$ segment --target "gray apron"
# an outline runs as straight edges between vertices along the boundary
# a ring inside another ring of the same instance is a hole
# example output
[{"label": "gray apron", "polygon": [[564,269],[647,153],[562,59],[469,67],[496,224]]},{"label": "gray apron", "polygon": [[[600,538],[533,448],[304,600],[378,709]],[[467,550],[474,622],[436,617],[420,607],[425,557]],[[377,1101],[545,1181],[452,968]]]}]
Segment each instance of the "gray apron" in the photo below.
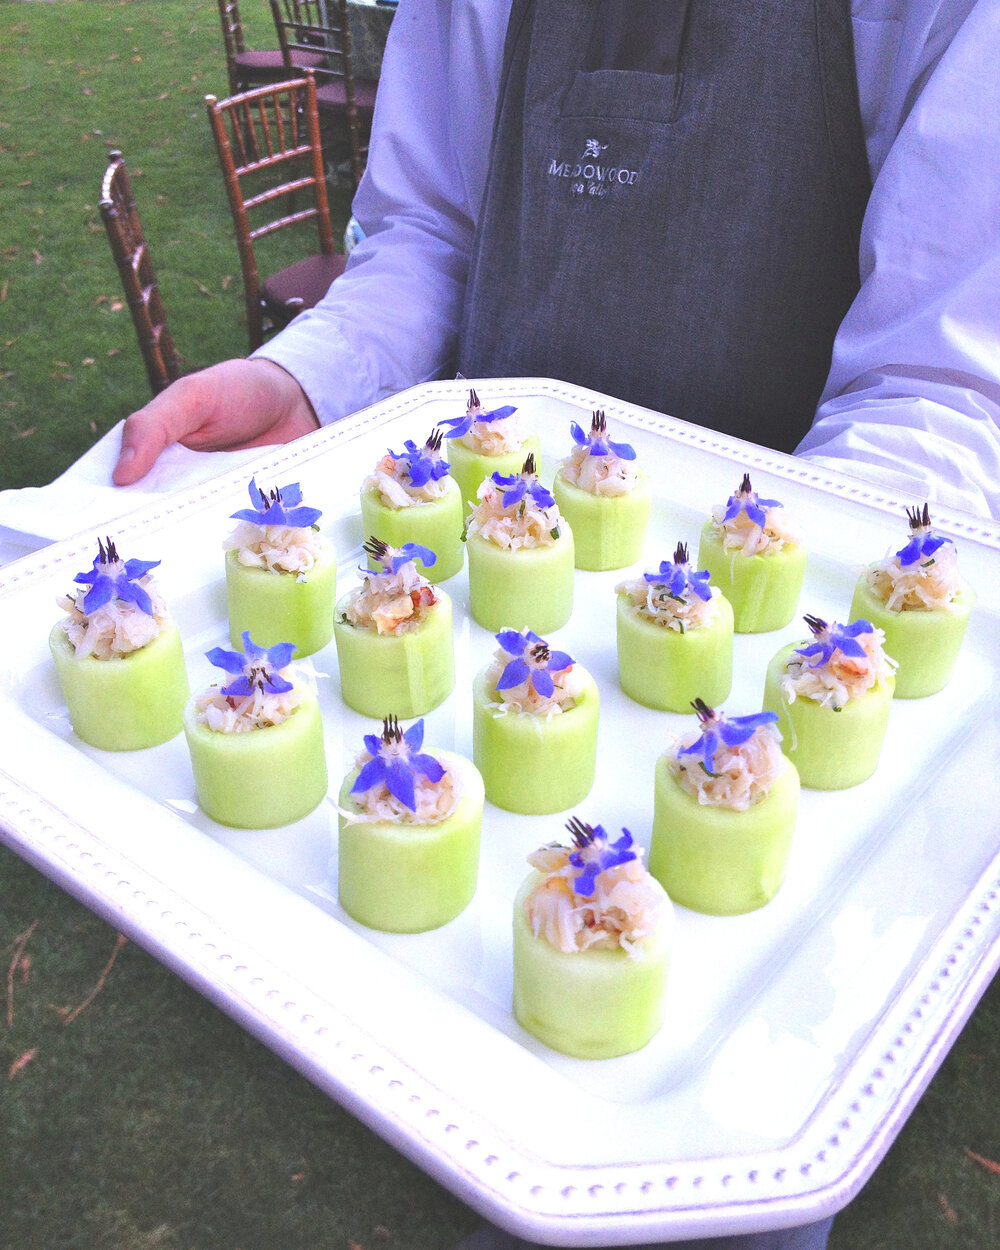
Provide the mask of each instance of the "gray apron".
[{"label": "gray apron", "polygon": [[553,376],[777,448],[791,450],[808,429],[827,375],[835,332],[858,290],[858,233],[871,185],[857,96],[849,0],[514,0],[507,38],[490,168],[473,250],[459,348],[459,370],[468,377]]}]

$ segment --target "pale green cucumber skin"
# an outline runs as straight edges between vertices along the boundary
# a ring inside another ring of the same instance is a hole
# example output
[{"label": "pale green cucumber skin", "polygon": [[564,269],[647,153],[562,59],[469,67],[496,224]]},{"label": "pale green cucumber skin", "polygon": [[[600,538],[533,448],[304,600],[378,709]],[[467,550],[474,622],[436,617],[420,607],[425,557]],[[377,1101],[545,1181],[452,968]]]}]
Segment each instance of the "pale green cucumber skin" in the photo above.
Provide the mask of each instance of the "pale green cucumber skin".
[{"label": "pale green cucumber skin", "polygon": [[[402,508],[393,508],[384,504],[374,490],[363,491],[361,495],[362,526],[365,537],[373,536],[393,547],[401,547],[409,541],[430,548],[438,558],[429,568],[418,558],[414,560],[418,569],[431,583],[439,583],[462,571],[465,552],[462,537],[464,525],[464,511],[459,490],[454,480],[448,478],[446,492],[441,498]],[[373,570],[382,567],[370,558],[367,566]]]},{"label": "pale green cucumber skin", "polygon": [[571,528],[562,519],[559,538],[550,545],[506,551],[475,533],[468,536],[470,612],[477,623],[494,633],[507,628],[530,629],[544,637],[566,624],[572,614],[574,566],[574,543]]},{"label": "pale green cucumber skin", "polygon": [[196,698],[189,701],[184,714],[184,728],[190,753],[199,805],[207,816],[223,825],[249,829],[268,829],[290,824],[310,814],[325,797],[328,784],[321,719],[316,696],[305,690],[302,703],[279,725],[237,733],[217,732],[197,722]]},{"label": "pale green cucumber skin", "polygon": [[966,583],[948,607],[937,610],[916,610],[890,611],[872,591],[864,574],[856,585],[851,605],[849,622],[864,619],[885,633],[885,653],[898,662],[895,686],[895,698],[918,698],[937,693],[950,681],[976,597],[975,593]]},{"label": "pale green cucumber skin", "polygon": [[648,866],[673,901],[701,913],[720,916],[745,914],[765,906],[777,893],[783,881],[795,826],[800,784],[795,765],[787,765],[764,798],[744,812],[701,804],[676,781],[665,754],[656,763],[653,829]]},{"label": "pale green cucumber skin", "polygon": [[663,1025],[668,967],[670,924],[638,945],[643,958],[633,959],[623,950],[559,951],[544,938],[533,936],[523,904],[544,875],[535,871],[528,876],[515,898],[513,919],[514,1015],[522,1027],[549,1047],[574,1058],[600,1060],[632,1053],[646,1045]]},{"label": "pale green cucumber skin", "polygon": [[496,472],[506,476],[520,472],[529,453],[534,453],[536,466],[540,465],[540,447],[538,435],[528,434],[518,451],[488,457],[470,450],[458,439],[445,440],[445,454],[449,463],[449,472],[458,484],[464,517],[468,516],[477,501],[478,488],[484,480]]},{"label": "pale green cucumber skin", "polygon": [[[340,903],[351,917],[370,928],[395,933],[417,933],[437,928],[456,918],[471,902],[476,888],[484,797],[483,782],[472,763],[449,752],[432,749],[428,752],[457,775],[462,790],[456,811],[437,825],[421,825],[390,822],[352,823],[339,816],[338,885]],[[340,809],[358,810],[350,791],[360,771],[356,769],[347,776],[340,791]]]},{"label": "pale green cucumber skin", "polygon": [[259,646],[270,647],[283,642],[295,643],[295,658],[314,654],[330,642],[333,631],[333,613],[336,594],[336,560],[333,554],[317,562],[300,582],[296,574],[242,566],[233,550],[226,554],[226,586],[230,641],[234,648],[242,650],[242,633],[248,631],[253,642]]},{"label": "pale green cucumber skin", "polygon": [[349,597],[343,597],[337,605],[334,635],[337,651],[342,697],[349,707],[363,715],[378,719],[393,715],[405,719],[423,715],[442,703],[454,688],[455,676],[451,600],[443,591],[437,590],[437,602],[417,629],[395,635],[380,635],[373,630],[351,626],[341,619]]},{"label": "pale green cucumber skin", "polygon": [[49,646],[76,737],[98,749],[117,752],[137,750],[159,745],[175,737],[182,728],[184,706],[190,693],[180,637],[175,625],[169,624],[147,645],[125,657],[102,660],[91,657],[77,658],[65,632],[56,624],[49,635]]},{"label": "pale green cucumber skin", "polygon": [[822,790],[847,789],[863,782],[875,772],[888,723],[895,682],[892,676],[878,683],[861,698],[851,700],[838,712],[811,699],[800,697],[790,704],[780,688],[780,680],[796,647],[808,645],[803,642],[783,647],[772,659],[766,672],[763,708],[777,713],[783,753],[795,763],[803,787]]},{"label": "pale green cucumber skin", "polygon": [[642,554],[649,519],[651,502],[648,481],[641,475],[630,493],[617,496],[598,496],[566,481],[560,469],[553,482],[553,494],[560,512],[573,530],[575,551],[575,568],[587,571],[601,571],[623,568],[638,561]]},{"label": "pale green cucumber skin", "polygon": [[575,707],[548,720],[528,714],[493,715],[499,704],[492,698],[483,669],[473,683],[473,759],[483,777],[487,799],[496,806],[518,814],[539,815],[564,811],[582,801],[592,788],[595,777],[599,696],[595,681],[579,666],[575,667],[584,684]]},{"label": "pale green cucumber skin", "polygon": [[802,544],[787,544],[772,554],[745,556],[724,549],[721,539],[716,536],[712,521],[707,521],[702,530],[696,568],[709,571],[711,584],[718,586],[733,608],[735,633],[758,633],[769,632],[786,626],[795,616],[801,592],[808,552]]},{"label": "pale green cucumber skin", "polygon": [[683,633],[659,626],[641,615],[624,594],[619,594],[617,608],[617,650],[620,685],[625,694],[643,706],[665,711],[689,713],[696,698],[702,698],[710,707],[717,707],[729,696],[732,683],[734,622],[732,608],[723,595],[716,598],[717,618],[708,626],[690,629]]}]

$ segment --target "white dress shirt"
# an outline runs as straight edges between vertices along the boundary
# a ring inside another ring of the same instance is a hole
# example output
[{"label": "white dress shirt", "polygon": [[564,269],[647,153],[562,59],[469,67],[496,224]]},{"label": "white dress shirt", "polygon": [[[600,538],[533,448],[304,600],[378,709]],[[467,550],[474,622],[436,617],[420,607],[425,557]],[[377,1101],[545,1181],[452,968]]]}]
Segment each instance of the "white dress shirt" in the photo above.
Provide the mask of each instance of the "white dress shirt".
[{"label": "white dress shirt", "polygon": [[[1000,44],[1000,0],[852,0],[859,94],[873,188],[863,225],[860,260],[861,289],[835,339],[831,370],[814,424],[797,453],[868,480],[1000,520],[1000,95],[995,82]],[[326,298],[256,353],[279,363],[297,378],[325,424],[420,381],[443,376],[454,357],[470,249],[487,169],[510,0],[401,0],[387,45],[376,109],[370,161],[353,208],[367,236]]]}]

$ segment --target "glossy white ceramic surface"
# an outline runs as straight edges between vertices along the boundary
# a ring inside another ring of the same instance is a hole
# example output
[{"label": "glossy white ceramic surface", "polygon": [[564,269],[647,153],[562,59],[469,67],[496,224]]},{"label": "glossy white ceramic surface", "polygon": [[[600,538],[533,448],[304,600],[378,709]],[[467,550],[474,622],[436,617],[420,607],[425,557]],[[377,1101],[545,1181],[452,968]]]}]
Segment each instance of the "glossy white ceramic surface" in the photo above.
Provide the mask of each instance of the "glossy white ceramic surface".
[{"label": "glossy white ceramic surface", "polygon": [[[0,569],[1,833],[6,843],[149,949],[459,1195],[508,1229],[562,1245],[612,1245],[802,1223],[839,1209],[868,1177],[961,1026],[1000,959],[1000,874],[997,802],[1000,526],[936,511],[935,524],[959,543],[961,568],[980,596],[952,684],[935,697],[895,704],[879,771],[859,788],[837,793],[804,792],[787,880],[773,904],[748,916],[718,920],[679,909],[666,1027],[641,1053],[592,1064],[554,1054],[517,1027],[510,1010],[510,906],[532,848],[560,837],[569,815],[631,833],[648,847],[655,758],[691,719],[634,705],[617,688],[614,587],[624,573],[576,573],[574,618],[551,638],[595,675],[602,697],[597,783],[588,799],[563,817],[519,818],[487,805],[479,889],[471,908],[444,929],[419,936],[376,935],[351,921],[336,904],[336,811],[330,803],[288,829],[250,832],[219,827],[198,812],[183,737],[150,751],[114,756],[83,746],[72,733],[45,646],[58,598],[95,555],[91,531]],[[531,379],[474,383],[486,407],[512,402],[542,439],[544,480],[570,448],[569,424],[604,406],[613,438],[633,444],[654,485],[653,515],[642,570],[670,557],[679,539],[695,550],[702,520],[749,472],[760,495],[779,498],[799,516],[811,550],[800,611],[843,620],[859,567],[906,540],[905,503],[845,477],[561,383]],[[437,420],[464,412],[468,383],[431,383],[384,402],[240,471],[128,518],[113,531],[123,556],[163,560],[157,574],[181,629],[193,689],[214,679],[204,651],[227,643],[221,544],[253,470],[261,486],[299,481],[339,551],[341,593],[355,581],[361,537],[357,489],[385,448],[425,439]],[[471,755],[471,679],[493,652],[492,636],[469,621],[466,573],[444,584],[455,606],[456,692],[426,719],[425,743]],[[342,706],[333,645],[317,655],[332,799],[372,723]],[[731,714],[759,711],[766,662],[783,643],[806,636],[800,618],[776,634],[737,637]]]}]

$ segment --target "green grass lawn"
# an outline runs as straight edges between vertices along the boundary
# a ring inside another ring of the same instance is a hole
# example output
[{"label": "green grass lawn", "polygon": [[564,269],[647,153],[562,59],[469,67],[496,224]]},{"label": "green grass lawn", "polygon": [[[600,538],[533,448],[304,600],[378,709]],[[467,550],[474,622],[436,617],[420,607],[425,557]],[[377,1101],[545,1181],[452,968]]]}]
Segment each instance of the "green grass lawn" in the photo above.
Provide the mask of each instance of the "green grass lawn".
[{"label": "green grass lawn", "polygon": [[[470,1212],[133,944],[122,946],[100,992],[68,1025],[65,1011],[84,1002],[115,950],[115,932],[8,852],[0,850],[0,966],[9,987],[0,992],[0,1250],[447,1250],[476,1222]],[[246,350],[242,298],[230,218],[204,113],[203,95],[227,91],[216,8],[203,0],[58,0],[0,6],[0,487],[42,483],[56,475],[101,433],[148,398],[147,383],[96,205],[108,149],[119,146],[126,154],[174,336],[191,369]],[[987,996],[882,1167],[835,1227],[832,1250],[995,1250],[1000,1244],[1000,1175],[981,1161],[1000,1160],[997,1114],[1000,1061],[1000,987]],[[274,38],[264,0],[243,0],[250,45],[271,46]],[[17,940],[34,925],[19,961]]]},{"label": "green grass lawn", "polygon": [[[50,481],[117,421],[151,397],[136,339],[98,209],[108,151],[118,148],[125,156],[171,329],[185,369],[195,369],[247,351],[243,295],[233,225],[203,104],[206,93],[229,94],[216,4],[175,0],[58,0],[54,3],[0,3],[0,421],[0,489]],[[287,231],[257,246],[263,272],[287,263],[312,245]],[[265,0],[251,0],[243,6],[248,46],[273,46],[277,38]],[[343,230],[349,210],[346,192],[330,195],[336,229]]]}]

